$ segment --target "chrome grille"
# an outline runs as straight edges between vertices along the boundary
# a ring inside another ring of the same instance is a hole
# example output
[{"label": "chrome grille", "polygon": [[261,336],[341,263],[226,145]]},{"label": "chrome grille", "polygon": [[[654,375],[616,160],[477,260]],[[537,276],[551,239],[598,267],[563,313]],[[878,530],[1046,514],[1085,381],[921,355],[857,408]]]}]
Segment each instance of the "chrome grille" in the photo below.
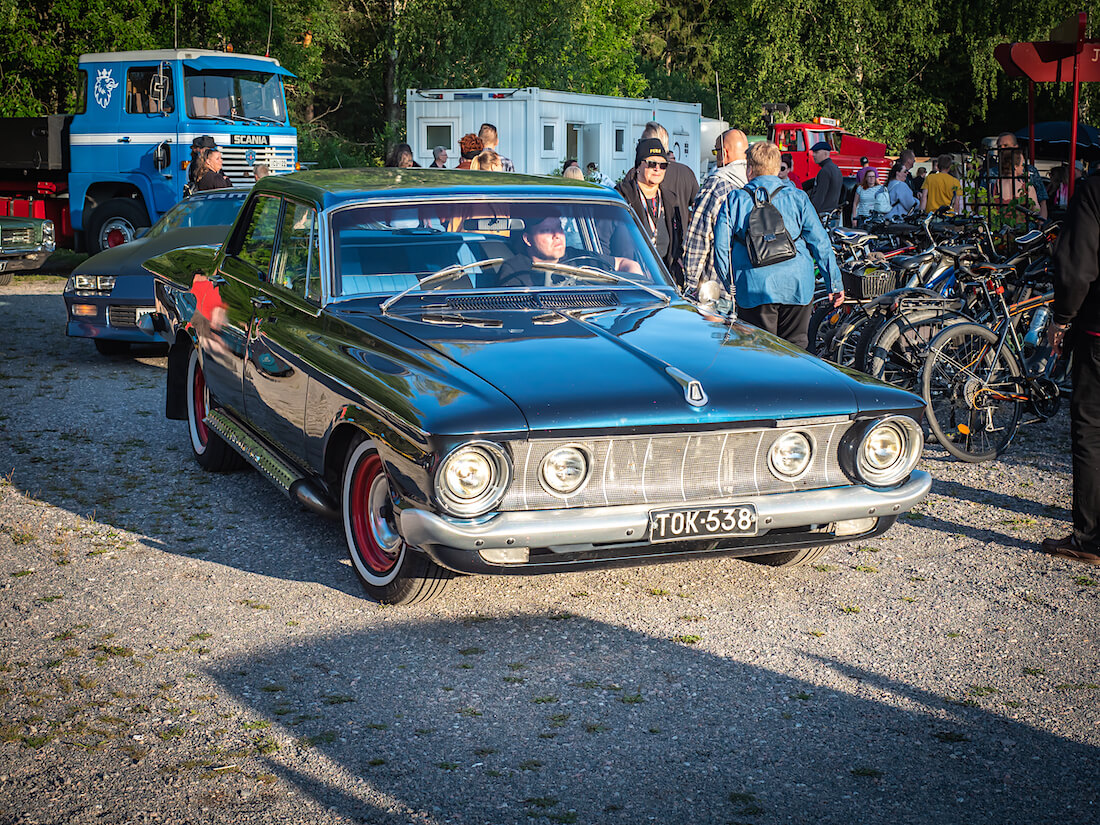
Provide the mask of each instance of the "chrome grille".
[{"label": "chrome grille", "polygon": [[618,299],[612,292],[602,291],[555,293],[549,292],[536,294],[519,292],[494,295],[451,296],[446,299],[446,308],[458,311],[517,310],[538,309],[561,310],[584,308],[598,308],[618,305]]},{"label": "chrome grille", "polygon": [[[222,146],[223,171],[235,185],[249,184],[253,182],[252,168],[255,164],[266,163],[273,174],[287,174],[295,171],[295,151],[293,147],[285,146]],[[248,163],[249,152],[254,153],[255,159],[253,163]]]},{"label": "chrome grille", "polygon": [[[583,439],[551,439],[512,443],[515,478],[499,508],[503,510],[545,509],[635,504],[674,504],[822,488],[850,483],[839,466],[837,444],[850,425],[850,421],[796,427],[738,430],[701,433]],[[564,498],[547,492],[538,479],[542,459],[554,448],[567,444],[575,445],[587,451],[592,463],[588,484],[576,494]],[[777,479],[768,468],[767,453],[776,439],[793,430],[808,435],[814,448],[810,469],[794,482]]]},{"label": "chrome grille", "polygon": [[547,292],[539,295],[539,303],[543,308],[552,309],[597,308],[602,307],[617,306],[619,302],[617,298],[613,293],[606,291],[574,293],[559,293]]},{"label": "chrome grille", "polygon": [[20,227],[0,230],[0,247],[11,252],[13,248],[26,247],[32,247],[34,244],[34,232],[32,227]]}]

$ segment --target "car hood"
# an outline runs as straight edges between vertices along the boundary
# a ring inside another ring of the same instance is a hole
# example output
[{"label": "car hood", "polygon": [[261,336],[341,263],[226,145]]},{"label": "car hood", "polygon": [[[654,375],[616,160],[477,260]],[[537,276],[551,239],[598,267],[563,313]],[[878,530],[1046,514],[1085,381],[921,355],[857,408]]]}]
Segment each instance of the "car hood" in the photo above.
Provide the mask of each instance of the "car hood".
[{"label": "car hood", "polygon": [[143,237],[122,245],[106,249],[87,259],[73,270],[73,274],[86,275],[111,275],[122,276],[135,275],[151,277],[142,265],[144,261],[179,248],[208,245],[217,247],[224,241],[230,226],[202,226],[175,229],[152,238]]},{"label": "car hood", "polygon": [[[845,373],[754,327],[706,317],[686,301],[667,305],[648,303],[592,310],[463,312],[432,315],[423,311],[384,316],[382,320],[471,371],[512,399],[523,413],[531,430],[680,427],[727,422],[765,421],[883,409],[915,409],[921,405],[917,397],[858,374]],[[707,399],[700,405],[689,400],[690,382],[697,381]]]}]

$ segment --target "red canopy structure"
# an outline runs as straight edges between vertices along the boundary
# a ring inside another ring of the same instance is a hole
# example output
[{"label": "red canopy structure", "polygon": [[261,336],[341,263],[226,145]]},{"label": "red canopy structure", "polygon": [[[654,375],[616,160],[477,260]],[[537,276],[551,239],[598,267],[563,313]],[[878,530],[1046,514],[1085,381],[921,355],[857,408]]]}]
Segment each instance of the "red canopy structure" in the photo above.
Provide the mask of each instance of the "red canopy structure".
[{"label": "red canopy structure", "polygon": [[[1033,164],[1035,159],[1034,119],[1034,89],[1036,83],[1073,82],[1073,111],[1070,119],[1071,131],[1069,164],[1072,171],[1075,167],[1076,157],[1080,82],[1100,82],[1100,41],[1086,41],[1087,14],[1083,12],[1072,16],[1052,30],[1049,41],[1008,43],[997,45],[993,55],[1010,77],[1028,77],[1029,85],[1028,118],[1029,124],[1029,153]],[[1072,196],[1075,176],[1071,170],[1068,190]]]}]

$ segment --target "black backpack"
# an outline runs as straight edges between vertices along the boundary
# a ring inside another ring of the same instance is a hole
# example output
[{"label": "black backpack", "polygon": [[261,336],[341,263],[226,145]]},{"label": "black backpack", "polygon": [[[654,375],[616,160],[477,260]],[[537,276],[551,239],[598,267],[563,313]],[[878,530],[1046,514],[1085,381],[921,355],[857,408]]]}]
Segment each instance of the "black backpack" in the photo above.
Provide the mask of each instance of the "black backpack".
[{"label": "black backpack", "polygon": [[769,193],[762,187],[756,187],[751,192],[754,204],[748,218],[745,242],[752,267],[765,267],[793,259],[797,253],[794,242],[786,228],[780,211],[771,203]]}]

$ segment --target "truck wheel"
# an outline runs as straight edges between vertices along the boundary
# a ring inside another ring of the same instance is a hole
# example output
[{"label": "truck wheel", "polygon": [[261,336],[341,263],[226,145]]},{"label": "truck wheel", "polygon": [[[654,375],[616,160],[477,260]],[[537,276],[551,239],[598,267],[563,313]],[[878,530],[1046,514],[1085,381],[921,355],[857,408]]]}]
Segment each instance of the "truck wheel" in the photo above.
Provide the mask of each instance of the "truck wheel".
[{"label": "truck wheel", "polygon": [[144,208],[134,199],[126,198],[113,198],[95,209],[89,222],[87,240],[90,254],[94,254],[104,249],[120,245],[132,241],[140,230],[150,225],[149,218]]},{"label": "truck wheel", "polygon": [[13,279],[13,274],[10,272],[0,272],[0,287],[9,285]]}]

